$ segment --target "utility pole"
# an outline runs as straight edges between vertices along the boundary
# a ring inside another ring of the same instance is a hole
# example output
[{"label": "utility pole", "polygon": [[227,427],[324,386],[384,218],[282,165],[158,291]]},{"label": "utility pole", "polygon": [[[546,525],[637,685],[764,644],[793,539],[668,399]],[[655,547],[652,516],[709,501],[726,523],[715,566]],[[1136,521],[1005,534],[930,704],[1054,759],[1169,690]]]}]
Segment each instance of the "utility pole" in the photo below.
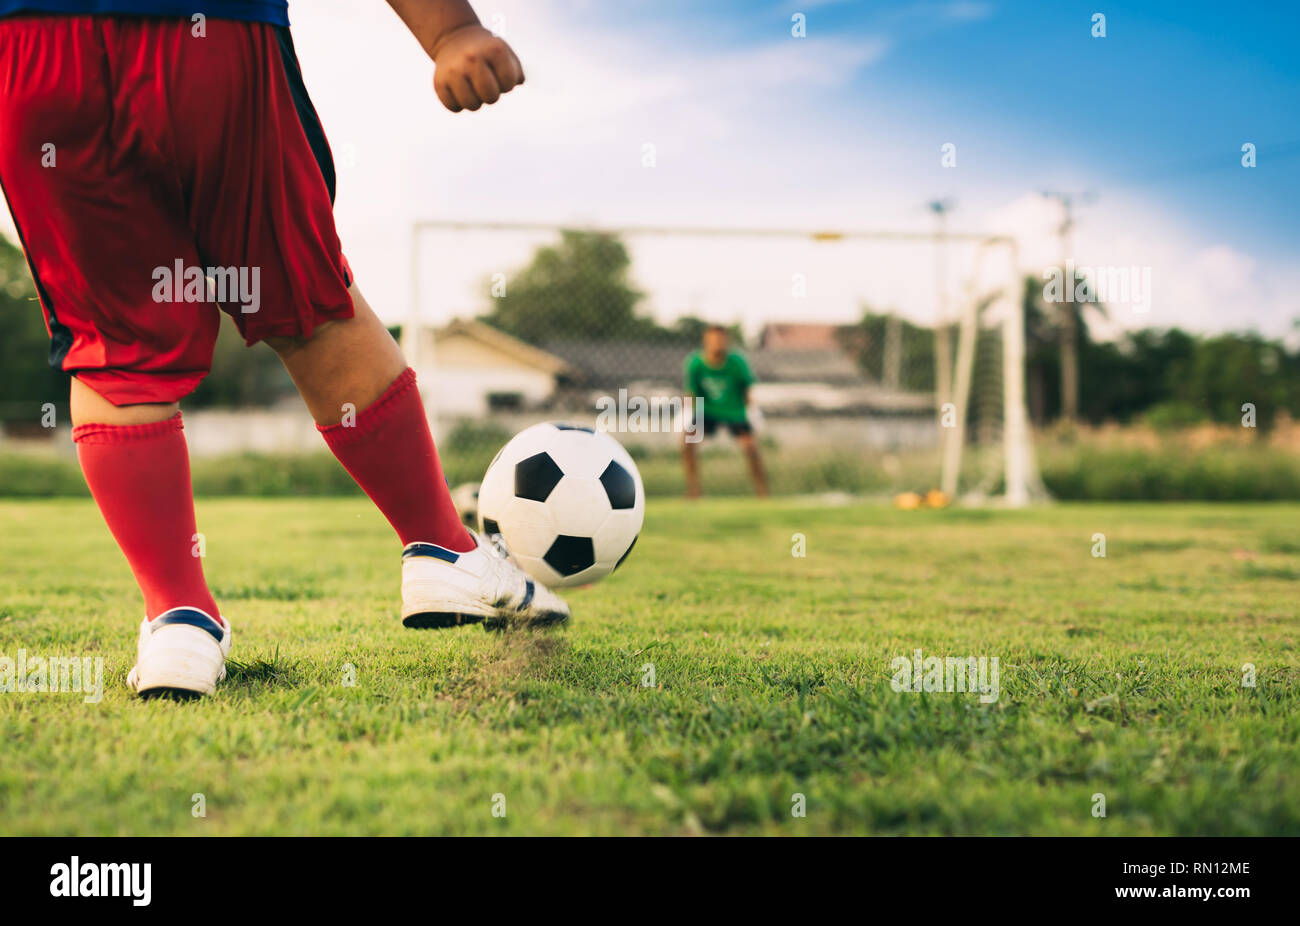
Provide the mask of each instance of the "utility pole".
[{"label": "utility pole", "polygon": [[1067,275],[1067,263],[1073,259],[1071,239],[1074,224],[1073,213],[1076,200],[1089,201],[1094,197],[1089,193],[1071,193],[1055,191],[1044,191],[1043,195],[1060,203],[1062,207],[1062,220],[1058,230],[1061,252],[1061,271],[1066,290],[1065,298],[1058,310],[1058,321],[1060,336],[1061,408],[1062,419],[1071,424],[1077,421],[1079,402],[1078,349],[1078,334],[1077,313],[1074,300],[1075,282],[1073,271]]},{"label": "utility pole", "polygon": [[890,311],[885,320],[884,345],[882,364],[882,381],[884,385],[894,390],[899,389],[901,380],[901,319],[895,311]]},{"label": "utility pole", "polygon": [[947,214],[955,205],[949,198],[930,202],[929,207],[936,217],[935,259],[936,317],[934,331],[936,411],[942,416],[942,406],[952,400],[953,389],[949,315],[947,304],[947,273],[946,269],[947,231]]}]

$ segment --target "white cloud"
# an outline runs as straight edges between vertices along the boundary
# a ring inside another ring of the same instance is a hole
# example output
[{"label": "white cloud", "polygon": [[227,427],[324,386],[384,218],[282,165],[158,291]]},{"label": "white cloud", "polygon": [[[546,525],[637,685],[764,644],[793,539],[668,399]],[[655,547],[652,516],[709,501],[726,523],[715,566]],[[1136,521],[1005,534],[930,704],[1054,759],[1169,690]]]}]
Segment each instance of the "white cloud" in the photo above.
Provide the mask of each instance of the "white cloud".
[{"label": "white cloud", "polygon": [[[400,321],[410,306],[409,226],[419,218],[446,218],[722,226],[931,229],[926,201],[953,192],[961,200],[952,227],[1017,233],[1023,268],[1032,269],[1059,259],[1055,207],[1024,188],[1033,179],[997,169],[995,151],[964,153],[957,171],[938,169],[938,148],[921,156],[916,149],[932,132],[905,109],[856,90],[852,83],[890,51],[892,37],[786,39],[780,35],[746,48],[702,51],[707,41],[686,32],[605,30],[538,0],[496,0],[506,31],[524,63],[529,81],[499,104],[476,113],[452,115],[441,110],[431,89],[432,66],[387,7],[314,0],[294,7],[295,37],[307,83],[340,163],[338,227],[363,289],[386,320]],[[746,321],[751,327],[779,317],[850,321],[864,301],[927,321],[935,316],[935,250],[925,242],[900,245],[684,239],[636,243],[637,271],[664,318],[686,310]],[[1179,223],[1167,204],[1120,191],[1081,209],[1074,241],[1079,262],[1152,266],[1155,301],[1151,313],[1119,324],[1178,324],[1202,329],[1256,325],[1271,333],[1284,330],[1298,310],[1288,288],[1298,268],[1292,263],[1269,260]],[[428,318],[471,310],[475,285],[485,270],[505,270],[526,258],[536,240],[463,236],[426,242],[420,268]],[[951,246],[950,291],[960,295],[975,256],[971,245]],[[922,4],[960,20],[992,15],[988,3]],[[792,274],[806,274],[810,298],[794,301],[789,295]],[[640,166],[644,143],[655,145],[657,167]]]},{"label": "white cloud", "polygon": [[1291,283],[1300,272],[1300,261],[1266,260],[1165,218],[1159,205],[1135,194],[1111,194],[1076,209],[1072,248],[1064,256],[1057,230],[1062,219],[1059,205],[1036,194],[1026,194],[992,213],[991,224],[1003,226],[1018,237],[1025,272],[1036,274],[1045,266],[1059,265],[1063,257],[1072,257],[1078,267],[1151,268],[1152,305],[1147,312],[1121,305],[1111,306],[1109,323],[1098,326],[1103,335],[1142,326],[1177,327],[1202,332],[1252,328],[1272,336],[1284,336],[1300,313],[1300,302]]}]

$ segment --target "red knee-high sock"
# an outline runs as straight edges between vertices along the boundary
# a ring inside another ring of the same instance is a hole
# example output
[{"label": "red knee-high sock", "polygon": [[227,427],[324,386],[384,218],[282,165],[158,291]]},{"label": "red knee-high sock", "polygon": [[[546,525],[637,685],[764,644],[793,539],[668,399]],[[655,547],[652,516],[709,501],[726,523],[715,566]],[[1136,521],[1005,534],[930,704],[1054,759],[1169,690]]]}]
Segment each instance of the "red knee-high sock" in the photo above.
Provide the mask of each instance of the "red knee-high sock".
[{"label": "red knee-high sock", "polygon": [[125,426],[90,424],[74,427],[72,434],[86,481],[113,536],[121,548],[144,595],[147,618],[152,619],[174,607],[199,608],[218,619],[218,610],[205,582],[201,558],[194,555],[196,526],[188,455],[180,412],[169,420],[149,424]]},{"label": "red knee-high sock", "polygon": [[416,542],[434,543],[459,553],[471,550],[476,545],[462,524],[450,496],[416,384],[414,370],[407,368],[374,403],[356,415],[354,423],[317,426],[333,453],[394,527],[404,545]]}]

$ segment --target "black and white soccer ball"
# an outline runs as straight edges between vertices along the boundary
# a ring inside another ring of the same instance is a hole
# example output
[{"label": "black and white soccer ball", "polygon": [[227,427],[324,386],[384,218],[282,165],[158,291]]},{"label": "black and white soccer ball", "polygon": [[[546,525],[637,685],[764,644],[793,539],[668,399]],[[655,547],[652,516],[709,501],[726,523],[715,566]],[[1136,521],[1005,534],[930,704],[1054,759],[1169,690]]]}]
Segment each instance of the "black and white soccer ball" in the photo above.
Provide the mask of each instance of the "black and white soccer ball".
[{"label": "black and white soccer ball", "polygon": [[628,452],[611,435],[583,427],[545,422],[523,430],[505,445],[490,465],[479,488],[478,507],[480,530],[487,538],[499,543],[516,563],[535,580],[551,588],[590,584],[607,576],[623,563],[638,537],[644,519],[645,497],[640,473]]},{"label": "black and white soccer ball", "polygon": [[451,490],[451,498],[459,516],[466,527],[476,528],[479,520],[477,510],[480,484],[476,482],[470,483],[461,483]]}]

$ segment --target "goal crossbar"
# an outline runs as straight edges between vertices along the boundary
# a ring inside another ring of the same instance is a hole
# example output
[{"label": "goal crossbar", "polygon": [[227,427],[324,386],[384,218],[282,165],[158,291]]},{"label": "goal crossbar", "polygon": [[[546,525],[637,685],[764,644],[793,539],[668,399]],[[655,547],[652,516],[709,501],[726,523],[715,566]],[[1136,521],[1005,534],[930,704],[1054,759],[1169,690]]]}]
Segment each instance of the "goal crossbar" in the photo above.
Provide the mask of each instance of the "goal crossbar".
[{"label": "goal crossbar", "polygon": [[[1025,404],[1023,315],[1019,300],[1018,240],[1009,234],[941,230],[909,231],[882,229],[809,229],[766,227],[684,226],[642,224],[600,225],[579,221],[573,223],[447,219],[427,219],[414,222],[411,228],[411,308],[408,327],[414,332],[421,320],[420,240],[423,233],[436,231],[557,233],[565,230],[621,236],[696,237],[728,237],[803,240],[816,242],[861,241],[925,242],[935,244],[958,242],[977,245],[978,263],[992,249],[1007,248],[1011,272],[1004,289],[990,296],[991,301],[1010,299],[1002,331],[1003,359],[1003,435],[1002,446],[1006,505],[1020,507],[1043,495],[1036,472]],[[973,372],[974,343],[978,332],[979,295],[972,287],[978,271],[972,274],[960,322],[953,393],[950,397],[935,393],[937,407],[951,398],[955,407],[955,426],[943,429],[940,487],[950,498],[957,498]],[[411,354],[416,348],[415,338],[405,344]],[[947,324],[947,319],[936,319],[936,326]]]}]

